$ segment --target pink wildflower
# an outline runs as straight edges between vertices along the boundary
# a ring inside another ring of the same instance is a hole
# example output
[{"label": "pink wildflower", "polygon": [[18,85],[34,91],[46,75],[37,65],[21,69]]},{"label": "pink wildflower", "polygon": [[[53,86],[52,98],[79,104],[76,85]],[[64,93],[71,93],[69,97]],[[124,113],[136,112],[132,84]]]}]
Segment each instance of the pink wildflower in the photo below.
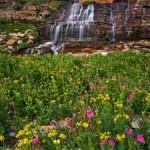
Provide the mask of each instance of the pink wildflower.
[{"label": "pink wildflower", "polygon": [[105,145],[105,140],[101,140],[99,144],[101,148],[102,147]]},{"label": "pink wildflower", "polygon": [[101,86],[99,89],[99,94],[102,94],[104,91],[106,87],[107,86]]},{"label": "pink wildflower", "polygon": [[129,102],[131,102],[135,95],[135,91],[132,90],[131,95],[130,93],[129,98],[128,96],[126,101]]},{"label": "pink wildflower", "polygon": [[92,90],[96,89],[96,87],[94,83],[92,81],[90,84],[90,90]]},{"label": "pink wildflower", "polygon": [[145,141],[143,134],[139,134],[137,135],[136,136],[136,141],[140,143],[143,143],[144,145]]},{"label": "pink wildflower", "polygon": [[111,138],[108,142],[110,146],[114,146],[116,143],[116,141],[112,139]]},{"label": "pink wildflower", "polygon": [[93,113],[92,109],[88,109],[86,113],[87,117],[89,118],[93,118],[94,116],[94,111]]},{"label": "pink wildflower", "polygon": [[36,145],[39,143],[39,138],[37,137],[36,136],[33,140],[33,144]]},{"label": "pink wildflower", "polygon": [[129,135],[130,135],[134,132],[133,131],[130,127],[130,129],[126,130],[126,134]]},{"label": "pink wildflower", "polygon": [[66,121],[65,127],[67,128],[71,128],[71,120],[72,120],[69,116],[68,118],[67,116]]}]

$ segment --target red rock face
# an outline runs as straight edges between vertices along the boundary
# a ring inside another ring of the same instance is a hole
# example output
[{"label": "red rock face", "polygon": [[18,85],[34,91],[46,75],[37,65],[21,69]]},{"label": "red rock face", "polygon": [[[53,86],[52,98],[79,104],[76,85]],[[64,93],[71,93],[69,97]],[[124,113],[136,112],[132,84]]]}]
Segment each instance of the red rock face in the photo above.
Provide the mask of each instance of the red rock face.
[{"label": "red rock face", "polygon": [[[91,27],[91,33],[93,33],[93,38],[91,38],[95,41],[105,41],[110,40],[111,33],[112,28],[112,24],[110,20],[111,16],[111,10],[112,9],[115,25],[114,29],[115,35],[116,40],[131,39],[147,38],[150,39],[150,1],[148,2],[145,0],[129,0],[129,3],[128,0],[114,0],[111,9],[111,5],[112,0],[96,0],[101,3],[98,3],[94,5],[95,9],[95,16],[94,14],[95,25],[92,29]],[[101,2],[105,2],[102,5]],[[81,0],[82,2],[86,0]]]},{"label": "red rock face", "polygon": [[112,3],[114,1],[112,0],[79,0],[79,2],[83,3],[87,2],[91,2],[102,3]]},{"label": "red rock face", "polygon": [[120,2],[128,2],[126,1],[135,2],[139,1],[144,2],[149,2],[149,0],[79,0],[79,2],[83,3],[87,2],[91,2],[102,3],[107,3]]}]

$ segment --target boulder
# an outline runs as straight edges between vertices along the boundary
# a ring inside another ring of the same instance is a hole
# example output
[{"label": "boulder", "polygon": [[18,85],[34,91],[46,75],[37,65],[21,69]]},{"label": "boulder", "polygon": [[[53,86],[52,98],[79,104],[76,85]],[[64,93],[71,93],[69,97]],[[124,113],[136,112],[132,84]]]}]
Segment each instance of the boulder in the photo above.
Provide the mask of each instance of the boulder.
[{"label": "boulder", "polygon": [[9,51],[10,50],[13,50],[13,46],[8,46]]},{"label": "boulder", "polygon": [[28,35],[28,37],[31,41],[32,40],[35,38],[31,35]]},{"label": "boulder", "polygon": [[141,47],[146,48],[150,48],[150,41],[139,41],[141,42],[137,42],[136,44]]},{"label": "boulder", "polygon": [[22,44],[22,40],[18,40],[17,43],[18,44]]},{"label": "boulder", "polygon": [[6,46],[12,46],[16,43],[16,39],[10,39],[6,42]]},{"label": "boulder", "polygon": [[3,41],[3,38],[0,37],[0,45]]}]

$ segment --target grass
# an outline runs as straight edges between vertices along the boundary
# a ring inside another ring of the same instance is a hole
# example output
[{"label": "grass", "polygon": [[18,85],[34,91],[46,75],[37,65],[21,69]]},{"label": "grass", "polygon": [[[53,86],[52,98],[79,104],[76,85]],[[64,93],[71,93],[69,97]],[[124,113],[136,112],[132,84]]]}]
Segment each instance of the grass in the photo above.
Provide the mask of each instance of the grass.
[{"label": "grass", "polygon": [[36,30],[36,27],[32,24],[29,23],[27,24],[16,21],[12,22],[9,22],[1,20],[0,23],[0,33],[14,33],[23,32],[27,30]]}]

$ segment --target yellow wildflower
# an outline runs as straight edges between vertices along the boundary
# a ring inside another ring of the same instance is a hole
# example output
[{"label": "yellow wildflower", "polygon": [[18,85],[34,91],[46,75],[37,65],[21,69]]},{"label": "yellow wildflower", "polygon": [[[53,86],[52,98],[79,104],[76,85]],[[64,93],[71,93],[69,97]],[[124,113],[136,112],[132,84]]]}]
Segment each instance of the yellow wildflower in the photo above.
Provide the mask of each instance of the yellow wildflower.
[{"label": "yellow wildflower", "polygon": [[17,145],[18,147],[22,147],[23,145],[27,145],[31,143],[33,141],[26,138],[24,138],[19,140]]},{"label": "yellow wildflower", "polygon": [[96,102],[96,98],[91,98],[90,101],[91,102],[89,103]]},{"label": "yellow wildflower", "polygon": [[86,122],[83,122],[82,125],[85,129],[86,128],[90,125]]},{"label": "yellow wildflower", "polygon": [[110,95],[109,94],[105,94],[104,98],[102,99],[105,101],[111,100],[110,99]]},{"label": "yellow wildflower", "polygon": [[122,108],[123,106],[122,102],[115,102],[115,106],[119,108]]},{"label": "yellow wildflower", "polygon": [[31,131],[27,131],[23,134],[26,135],[27,135],[27,136],[32,134]]},{"label": "yellow wildflower", "polygon": [[97,110],[95,110],[95,116],[98,116],[99,115],[99,111]]},{"label": "yellow wildflower", "polygon": [[109,80],[106,80],[106,83],[109,83]]},{"label": "yellow wildflower", "polygon": [[127,121],[129,118],[130,118],[128,114],[123,114],[123,115]]},{"label": "yellow wildflower", "polygon": [[116,136],[116,140],[121,142],[122,141],[125,139],[125,134],[117,134]]},{"label": "yellow wildflower", "polygon": [[48,126],[46,127],[50,130],[52,130],[56,129],[56,126],[55,125],[50,125],[52,126]]},{"label": "yellow wildflower", "polygon": [[3,135],[0,135],[0,141],[4,141],[4,139],[5,139]]},{"label": "yellow wildflower", "polygon": [[81,105],[86,103],[82,100],[81,100],[79,101]]},{"label": "yellow wildflower", "polygon": [[100,136],[100,140],[108,140],[110,137],[110,132],[103,132],[105,133],[101,133]]},{"label": "yellow wildflower", "polygon": [[53,137],[57,135],[58,134],[56,130],[52,130],[52,131],[48,133],[48,137]]},{"label": "yellow wildflower", "polygon": [[76,124],[77,126],[81,126],[82,125],[81,122],[77,122]]},{"label": "yellow wildflower", "polygon": [[61,133],[59,136],[61,139],[65,139],[66,136],[65,135]]},{"label": "yellow wildflower", "polygon": [[24,130],[27,130],[34,124],[32,123],[28,124],[24,127]]},{"label": "yellow wildflower", "polygon": [[23,135],[24,135],[25,131],[23,130],[21,130],[17,133],[16,138],[18,138]]},{"label": "yellow wildflower", "polygon": [[148,93],[145,99],[147,104],[150,104],[150,93]]},{"label": "yellow wildflower", "polygon": [[43,125],[43,126],[40,127],[41,130],[46,130],[47,128],[47,127]]},{"label": "yellow wildflower", "polygon": [[57,139],[53,140],[53,143],[56,144],[60,144],[60,139],[55,140]]},{"label": "yellow wildflower", "polygon": [[99,94],[97,98],[99,100],[101,100],[105,97],[101,94]]},{"label": "yellow wildflower", "polygon": [[114,119],[114,122],[117,122],[119,118],[121,118],[123,116],[119,114],[118,113]]},{"label": "yellow wildflower", "polygon": [[95,123],[99,124],[102,124],[102,121],[99,120]]},{"label": "yellow wildflower", "polygon": [[39,135],[37,131],[33,131],[34,136],[36,137],[40,136]]}]

